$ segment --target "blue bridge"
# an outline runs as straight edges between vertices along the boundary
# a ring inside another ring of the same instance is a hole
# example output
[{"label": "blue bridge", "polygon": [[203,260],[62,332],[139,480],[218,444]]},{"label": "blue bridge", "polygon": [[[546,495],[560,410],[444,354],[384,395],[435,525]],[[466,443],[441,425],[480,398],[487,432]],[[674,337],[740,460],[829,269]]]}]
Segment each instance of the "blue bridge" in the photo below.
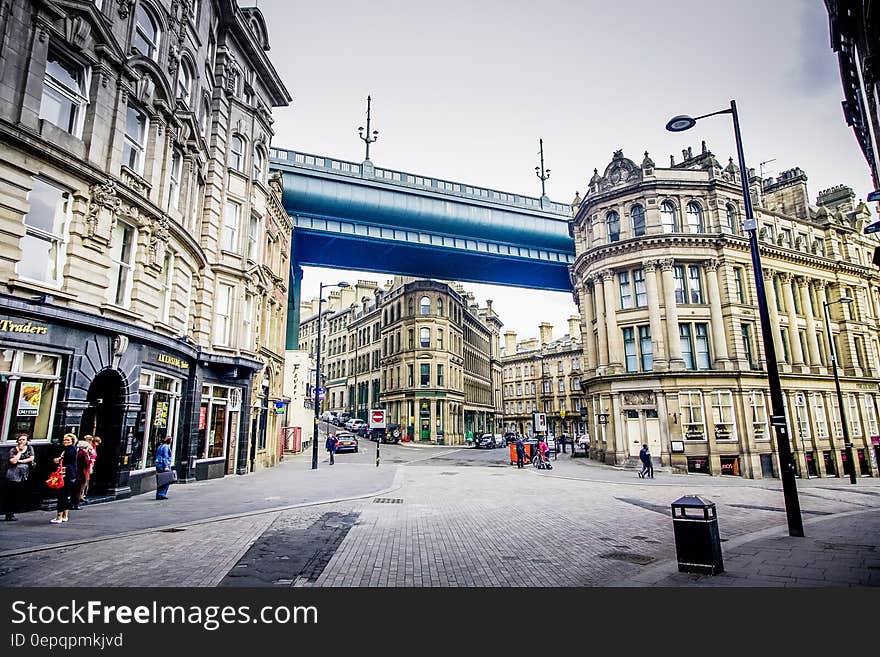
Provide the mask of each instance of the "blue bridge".
[{"label": "blue bridge", "polygon": [[497,284],[571,292],[568,266],[574,262],[574,244],[569,232],[570,205],[435,178],[376,167],[369,161],[357,163],[282,149],[272,149],[269,166],[283,177],[283,203],[294,224],[289,327],[297,334],[301,266],[330,267],[471,282]]}]

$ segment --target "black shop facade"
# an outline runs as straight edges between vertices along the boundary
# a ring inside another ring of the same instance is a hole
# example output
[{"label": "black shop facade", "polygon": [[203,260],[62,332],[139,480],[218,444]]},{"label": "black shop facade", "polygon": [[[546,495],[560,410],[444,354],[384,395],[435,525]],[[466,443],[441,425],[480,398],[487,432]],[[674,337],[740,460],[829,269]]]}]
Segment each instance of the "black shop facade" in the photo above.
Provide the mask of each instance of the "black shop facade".
[{"label": "black shop facade", "polygon": [[207,353],[190,342],[133,326],[127,323],[42,302],[0,295],[0,452],[5,456],[19,435],[27,435],[36,452],[37,461],[30,485],[34,503],[53,495],[42,483],[54,467],[51,460],[60,450],[62,436],[69,431],[77,436],[96,435],[102,440],[90,482],[89,495],[96,498],[120,498],[155,490],[154,461],[157,448],[169,435],[172,439],[173,466],[182,482],[247,473],[249,403],[254,374],[264,368],[258,360]]}]

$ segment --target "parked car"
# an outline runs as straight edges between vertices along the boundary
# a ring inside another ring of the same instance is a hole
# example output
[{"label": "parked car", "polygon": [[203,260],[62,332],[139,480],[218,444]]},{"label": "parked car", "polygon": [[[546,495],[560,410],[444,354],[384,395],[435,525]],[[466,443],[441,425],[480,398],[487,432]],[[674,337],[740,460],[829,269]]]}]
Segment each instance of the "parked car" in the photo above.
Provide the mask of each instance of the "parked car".
[{"label": "parked car", "polygon": [[400,442],[404,434],[404,428],[399,424],[388,424],[385,429],[381,439],[385,443],[396,443]]},{"label": "parked car", "polygon": [[366,424],[365,421],[359,418],[352,418],[347,421],[344,426],[346,430],[350,431],[355,432],[362,426]]},{"label": "parked car", "polygon": [[324,411],[320,416],[321,421],[333,423],[336,418],[335,414],[331,411]]},{"label": "parked car", "polygon": [[343,412],[342,413],[336,414],[332,422],[337,426],[344,426],[346,422],[350,419],[350,414]]},{"label": "parked car", "polygon": [[338,441],[337,449],[337,453],[344,451],[352,451],[356,453],[358,452],[358,437],[351,432],[341,431],[336,433],[336,437]]},{"label": "parked car", "polygon": [[475,442],[475,448],[494,448],[503,446],[503,439],[500,434],[492,435],[494,434],[484,433]]},{"label": "parked car", "polygon": [[513,432],[506,432],[503,437],[506,445],[512,444],[516,442],[517,434]]}]

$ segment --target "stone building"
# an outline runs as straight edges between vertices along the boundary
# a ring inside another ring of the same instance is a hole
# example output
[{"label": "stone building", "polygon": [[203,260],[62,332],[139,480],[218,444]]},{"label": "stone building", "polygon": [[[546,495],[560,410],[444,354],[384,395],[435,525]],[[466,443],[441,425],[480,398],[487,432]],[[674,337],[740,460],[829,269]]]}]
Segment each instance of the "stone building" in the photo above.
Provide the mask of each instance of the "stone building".
[{"label": "stone building", "polygon": [[501,357],[504,431],[530,435],[535,435],[534,413],[538,412],[546,414],[547,429],[558,437],[564,434],[572,437],[586,433],[588,419],[580,413],[586,408],[581,382],[585,378],[583,346],[580,336],[580,317],[574,316],[568,319],[568,334],[556,340],[552,339],[553,325],[546,321],[539,326],[539,337],[519,342],[514,331],[504,332],[504,352]]},{"label": "stone building", "polygon": [[0,13],[0,271],[0,439],[27,433],[43,451],[68,431],[103,437],[90,491],[118,497],[151,489],[155,448],[164,437],[171,436],[175,467],[183,481],[246,471],[276,461],[277,445],[266,408],[281,397],[281,363],[290,225],[266,178],[273,108],[288,105],[290,97],[269,60],[266,25],[258,8],[239,8],[234,0],[146,0],[60,3],[42,1],[6,3]]},{"label": "stone building", "polygon": [[[595,170],[585,198],[574,198],[572,227],[577,257],[571,273],[584,333],[585,374],[581,382],[586,395],[593,457],[616,465],[634,461],[643,442],[660,462],[680,471],[738,475],[756,478],[778,476],[779,464],[769,422],[769,395],[747,234],[742,233],[743,207],[738,170],[732,161],[722,167],[703,143],[702,152],[683,151],[683,161],[659,169],[647,154],[638,165],[618,151],[601,175]],[[804,172],[795,168],[774,179],[760,180],[750,172],[773,335],[780,368],[793,451],[801,476],[839,476],[843,472],[842,427],[829,360],[831,339],[839,353],[846,416],[862,476],[877,476],[877,409],[880,374],[880,276],[868,264],[876,239],[860,233],[871,212],[844,186],[821,192],[815,205],[810,202]],[[830,333],[824,320],[824,303],[830,303]],[[854,299],[852,304],[837,303],[844,296]]]},{"label": "stone building", "polygon": [[[461,445],[467,433],[495,432],[496,416],[501,409],[499,335],[502,324],[489,301],[483,309],[462,286],[436,281],[397,277],[382,288],[372,281],[358,281],[356,285],[332,291],[321,310],[322,330],[322,376],[327,391],[323,408],[366,419],[369,408],[386,408],[389,422],[401,424],[412,439]],[[301,308],[300,347],[314,355],[317,342],[317,299]]]}]

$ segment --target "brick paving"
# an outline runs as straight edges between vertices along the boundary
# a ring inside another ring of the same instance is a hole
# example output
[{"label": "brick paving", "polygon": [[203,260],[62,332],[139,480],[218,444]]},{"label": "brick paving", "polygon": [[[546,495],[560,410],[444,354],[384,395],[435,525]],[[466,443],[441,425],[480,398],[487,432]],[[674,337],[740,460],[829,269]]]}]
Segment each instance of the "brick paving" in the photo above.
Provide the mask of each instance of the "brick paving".
[{"label": "brick paving", "polygon": [[[151,517],[158,503],[138,498],[85,509],[66,527],[48,525],[48,513],[17,539],[0,524],[0,586],[116,586],[217,586],[240,566],[265,563],[264,572],[248,585],[339,587],[443,587],[628,586],[877,585],[880,526],[880,480],[861,479],[856,487],[843,480],[812,480],[798,483],[808,538],[791,540],[784,533],[785,516],[780,482],[657,473],[656,480],[642,481],[634,473],[560,455],[552,472],[506,466],[506,450],[482,451],[447,448],[383,446],[383,468],[368,467],[354,460],[308,473],[308,456],[302,456],[264,473],[175,487],[160,520]],[[714,578],[677,573],[669,504],[683,494],[697,493],[717,503],[726,572]],[[346,531],[321,544],[308,530],[323,518],[350,518]],[[81,524],[90,543],[52,548],[60,533]],[[186,530],[163,532],[158,527]]]}]

